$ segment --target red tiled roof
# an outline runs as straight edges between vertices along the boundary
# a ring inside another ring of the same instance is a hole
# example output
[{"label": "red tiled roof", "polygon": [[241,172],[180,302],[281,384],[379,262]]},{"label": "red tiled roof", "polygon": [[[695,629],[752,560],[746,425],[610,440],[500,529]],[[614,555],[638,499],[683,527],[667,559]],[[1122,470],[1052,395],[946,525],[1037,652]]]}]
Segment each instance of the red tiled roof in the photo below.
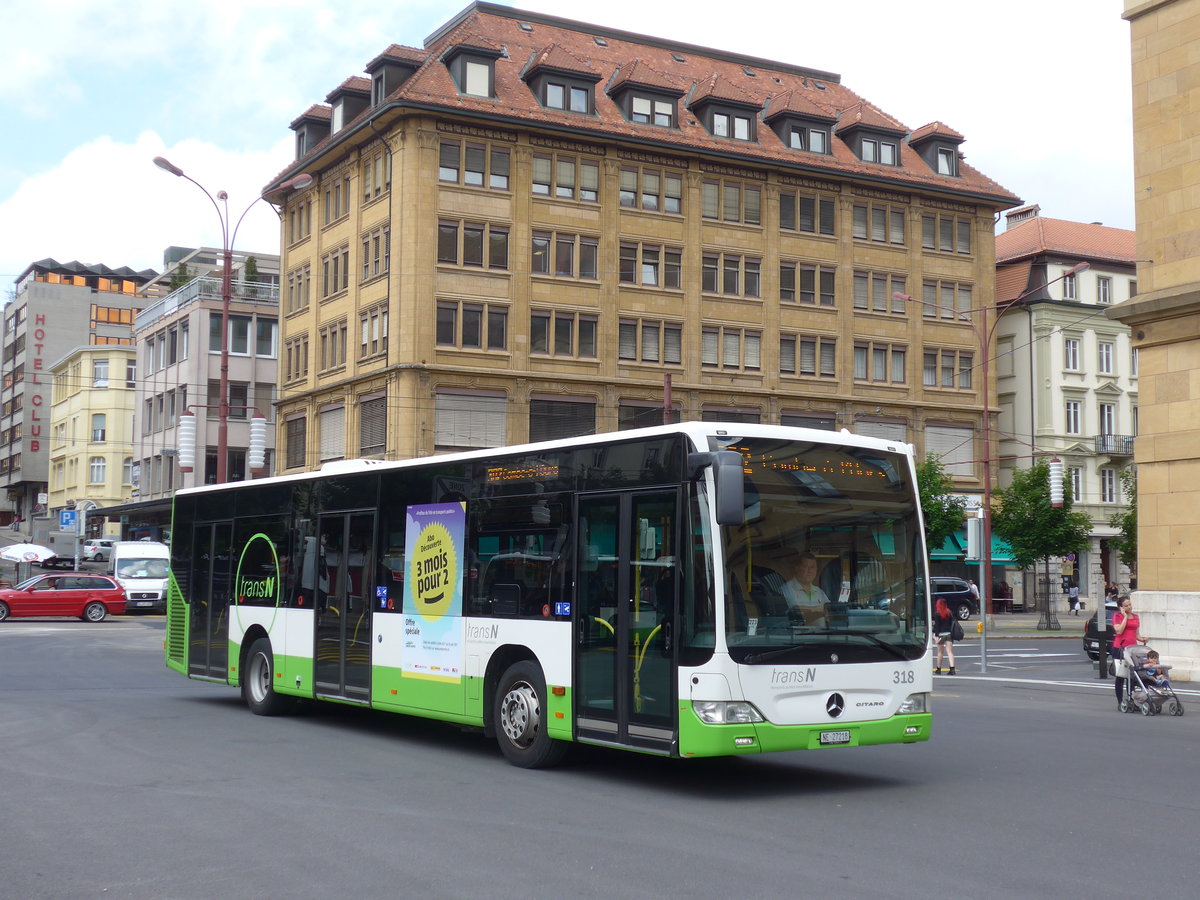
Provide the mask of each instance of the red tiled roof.
[{"label": "red tiled roof", "polygon": [[290,127],[294,128],[306,119],[313,119],[328,122],[332,120],[332,110],[328,105],[315,104],[308,109],[294,120],[293,120]]},{"label": "red tiled roof", "polygon": [[768,123],[781,115],[788,113],[811,118],[817,118],[833,121],[837,118],[836,113],[811,97],[809,91],[798,89],[789,89],[770,97],[765,119]]},{"label": "red tiled roof", "polygon": [[401,62],[418,65],[422,64],[429,56],[426,51],[398,44],[393,44],[368,63],[366,69],[369,70],[373,68],[380,62],[386,60]]},{"label": "red tiled roof", "polygon": [[909,138],[910,142],[918,142],[923,139],[936,136],[959,142],[964,140],[963,135],[940,121],[935,121],[919,128],[911,134]]},{"label": "red tiled roof", "polygon": [[[628,121],[610,95],[617,85],[633,84],[682,95],[692,86],[715,76],[736,87],[754,104],[761,107],[790,91],[800,113],[807,97],[825,115],[902,133],[908,129],[842,85],[838,76],[803,67],[615,31],[560,18],[488,5],[471,5],[425,41],[426,62],[388,97],[389,104],[413,104],[459,114],[571,129],[581,136],[613,140],[630,139],[688,153],[713,153],[749,164],[782,165],[812,174],[867,177],[890,183],[898,189],[921,187],[986,199],[1005,209],[1020,199],[964,162],[957,177],[939,175],[905,142],[900,142],[900,166],[886,167],[858,160],[844,141],[833,140],[829,155],[791,150],[770,128],[758,128],[756,143],[712,136],[701,123],[681,109],[675,129]],[[553,43],[600,72],[592,115],[543,108],[520,76],[528,61]],[[494,64],[495,99],[459,94],[447,66],[437,61],[453,47],[476,47],[499,55]],[[353,122],[312,150],[316,154],[354,129]],[[301,169],[295,162],[279,177]],[[368,109],[354,121],[375,114]],[[603,36],[603,46],[593,38]]]},{"label": "red tiled roof", "polygon": [[1133,265],[1135,261],[1135,233],[1131,230],[1034,216],[996,236],[996,257],[998,263],[1030,257],[1045,253],[1057,253],[1067,256],[1091,259],[1101,259]]},{"label": "red tiled roof", "polygon": [[356,93],[370,96],[371,88],[371,83],[369,79],[359,76],[355,76],[348,78],[326,96],[326,101],[330,102],[339,95],[346,93]]},{"label": "red tiled roof", "polygon": [[690,105],[694,105],[705,99],[723,100],[738,104],[761,109],[764,104],[718,73],[714,73],[695,86],[690,101]]},{"label": "red tiled roof", "polygon": [[563,48],[555,42],[546,47],[532,59],[523,71],[524,77],[528,77],[539,69],[543,69],[580,74],[594,80],[601,76],[589,63]]},{"label": "red tiled roof", "polygon": [[1026,261],[1017,264],[998,267],[996,275],[996,304],[1002,304],[1013,301],[1022,295],[1028,288],[1029,278],[1032,267],[1032,262]]}]

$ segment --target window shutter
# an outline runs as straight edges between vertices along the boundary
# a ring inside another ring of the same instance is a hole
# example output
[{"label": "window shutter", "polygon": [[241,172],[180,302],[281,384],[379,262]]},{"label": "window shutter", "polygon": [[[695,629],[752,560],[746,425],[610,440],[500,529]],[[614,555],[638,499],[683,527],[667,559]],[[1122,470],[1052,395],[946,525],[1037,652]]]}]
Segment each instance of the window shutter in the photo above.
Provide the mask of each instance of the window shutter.
[{"label": "window shutter", "polygon": [[321,462],[345,458],[345,407],[338,407],[323,411],[319,415],[319,458]]},{"label": "window shutter", "polygon": [[360,402],[359,406],[360,422],[360,455],[365,456],[379,455],[385,452],[386,438],[386,413],[387,409],[385,396]]},{"label": "window shutter", "polygon": [[906,442],[906,426],[902,423],[894,423],[865,420],[857,422],[854,429],[857,434],[889,440]]},{"label": "window shutter", "polygon": [[532,399],[530,403],[529,422],[530,440],[536,441],[560,439],[595,433],[596,415],[596,405],[591,402],[557,401]]},{"label": "window shutter", "polygon": [[948,475],[971,476],[975,475],[973,429],[960,427],[930,425],[925,428],[927,454],[932,454],[939,459]]},{"label": "window shutter", "polygon": [[466,395],[439,393],[436,397],[436,411],[435,444],[440,447],[477,448],[503,446],[506,437],[507,400],[504,396]]}]

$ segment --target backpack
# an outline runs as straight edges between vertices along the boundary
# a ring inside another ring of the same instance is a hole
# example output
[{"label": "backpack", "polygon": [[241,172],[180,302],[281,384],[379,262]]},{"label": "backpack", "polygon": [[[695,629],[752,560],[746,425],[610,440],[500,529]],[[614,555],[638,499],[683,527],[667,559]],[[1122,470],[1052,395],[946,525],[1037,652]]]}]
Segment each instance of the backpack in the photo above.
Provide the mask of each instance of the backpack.
[{"label": "backpack", "polygon": [[960,623],[957,619],[953,619],[951,626],[951,641],[962,641],[964,638],[964,632]]}]

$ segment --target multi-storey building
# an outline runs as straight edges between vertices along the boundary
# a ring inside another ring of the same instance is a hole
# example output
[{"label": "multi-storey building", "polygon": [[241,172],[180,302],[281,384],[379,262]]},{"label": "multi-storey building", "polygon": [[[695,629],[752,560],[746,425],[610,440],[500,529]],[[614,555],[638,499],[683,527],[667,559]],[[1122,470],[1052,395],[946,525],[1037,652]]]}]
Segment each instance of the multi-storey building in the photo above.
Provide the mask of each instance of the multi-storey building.
[{"label": "multi-storey building", "polygon": [[51,397],[50,365],[81,344],[101,346],[130,345],[133,316],[142,303],[137,291],[158,273],[151,270],[142,271],[45,259],[30,265],[17,279],[16,298],[5,306],[4,315],[0,428],[0,487],[6,488],[7,515],[26,519],[47,514],[49,464],[49,429]]},{"label": "multi-storey building", "polygon": [[[1006,230],[996,237],[997,284],[996,299],[1004,311],[996,326],[995,366],[999,407],[998,438],[1002,483],[1013,469],[1027,468],[1032,457],[1053,454],[1062,460],[1076,509],[1092,519],[1091,544],[1073,560],[1054,561],[1052,597],[1062,590],[1060,578],[1078,582],[1083,597],[1103,598],[1106,582],[1129,583],[1130,575],[1107,543],[1118,531],[1110,525],[1111,516],[1125,507],[1120,473],[1132,464],[1138,412],[1137,358],[1128,327],[1106,316],[1107,309],[1137,294],[1133,231],[1042,217],[1036,204],[1009,212]],[[1084,261],[1088,269],[1061,277]],[[1034,586],[1031,573],[1025,586],[1027,597]]]},{"label": "multi-storey building", "polygon": [[[974,373],[980,352],[972,312],[994,301],[993,215],[1018,199],[963,161],[961,135],[938,121],[912,130],[848,89],[831,73],[475,2],[416,48],[393,45],[294,121],[296,159],[263,193],[283,209],[279,471],[300,471],[343,456],[403,457],[661,423],[666,405],[674,418],[791,423],[889,436],[942,452],[966,490],[979,487],[980,429],[986,387]],[[281,187],[300,172],[316,179],[308,190]]]},{"label": "multi-storey building", "polygon": [[[52,380],[52,403],[49,414],[49,512],[66,509],[89,510],[130,500],[134,468],[132,433],[136,372],[134,347],[88,346],[77,348],[49,367]],[[89,530],[96,535],[119,536],[119,525],[110,524],[106,531],[98,518]]]}]

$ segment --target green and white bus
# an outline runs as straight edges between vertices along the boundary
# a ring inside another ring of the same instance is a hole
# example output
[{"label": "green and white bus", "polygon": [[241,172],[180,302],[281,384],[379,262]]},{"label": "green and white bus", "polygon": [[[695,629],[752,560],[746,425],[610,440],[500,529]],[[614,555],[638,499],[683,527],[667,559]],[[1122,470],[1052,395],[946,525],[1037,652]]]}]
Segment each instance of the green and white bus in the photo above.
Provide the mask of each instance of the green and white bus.
[{"label": "green and white bus", "polygon": [[[813,748],[924,741],[930,736],[931,669],[926,555],[911,446],[842,432],[747,424],[688,423],[403,461],[343,461],[311,473],[184,490],[175,495],[166,665],[192,678],[239,686],[249,709],[264,716],[284,712],[301,698],[352,704],[478,727],[495,736],[510,762],[530,768],[553,764],[571,741],[669,756],[703,757]],[[794,573],[801,556],[816,575],[807,606],[796,606]]]}]

